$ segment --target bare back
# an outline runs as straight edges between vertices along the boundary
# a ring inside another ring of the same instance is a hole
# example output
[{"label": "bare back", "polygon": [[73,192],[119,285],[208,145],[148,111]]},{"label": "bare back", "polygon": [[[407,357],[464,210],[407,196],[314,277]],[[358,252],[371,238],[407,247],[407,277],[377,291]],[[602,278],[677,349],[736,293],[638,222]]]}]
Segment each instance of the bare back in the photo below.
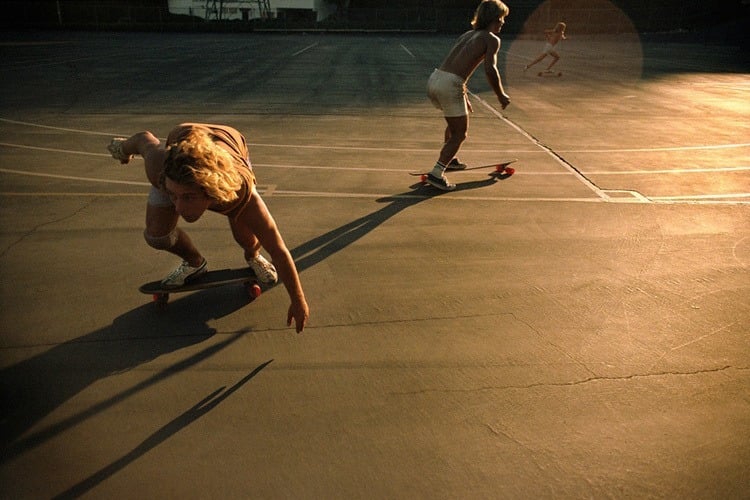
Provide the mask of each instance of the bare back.
[{"label": "bare back", "polygon": [[545,31],[545,35],[548,43],[553,46],[557,45],[564,36],[562,32],[555,31],[553,30]]},{"label": "bare back", "polygon": [[[485,74],[488,82],[500,101],[503,109],[510,103],[509,97],[505,94],[497,67],[497,56],[500,46],[500,39],[493,32],[484,30],[472,30],[461,35],[441,65],[440,70],[457,75],[467,82],[477,67],[483,62]],[[498,31],[501,24],[496,24]]]},{"label": "bare back", "polygon": [[[493,34],[487,31],[481,30],[471,30],[460,36],[447,56],[442,63],[439,69],[455,74],[463,78],[464,81],[467,81],[479,64],[485,61],[485,65],[490,64],[494,67],[495,63],[495,58],[500,45],[500,40]],[[485,60],[488,56],[492,57],[490,61]]]}]

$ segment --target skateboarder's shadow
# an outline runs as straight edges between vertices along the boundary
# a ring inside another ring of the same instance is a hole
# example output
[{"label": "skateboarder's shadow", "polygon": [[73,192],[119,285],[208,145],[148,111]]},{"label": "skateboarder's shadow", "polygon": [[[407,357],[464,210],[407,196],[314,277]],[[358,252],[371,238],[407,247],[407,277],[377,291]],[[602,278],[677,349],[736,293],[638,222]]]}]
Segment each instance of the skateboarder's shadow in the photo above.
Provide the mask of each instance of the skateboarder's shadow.
[{"label": "skateboarder's shadow", "polygon": [[[185,357],[180,356],[174,363],[156,371],[150,376],[103,399],[80,411],[46,427],[37,425],[43,418],[88,387],[106,377],[132,369],[160,357],[204,342],[217,332],[208,325],[209,321],[228,315],[247,304],[248,299],[234,287],[221,287],[186,295],[172,302],[167,310],[158,313],[154,304],[147,303],[115,318],[112,324],[54,347],[40,354],[0,370],[0,388],[3,401],[3,414],[0,420],[0,464],[39,445],[94,416],[126,400],[130,397],[207,359],[234,343],[246,332],[236,332],[206,346]],[[34,426],[40,427],[30,433],[26,432]],[[205,300],[210,293],[212,300]]]},{"label": "skateboarder's shadow", "polygon": [[412,185],[410,191],[381,198],[376,201],[388,204],[376,211],[341,226],[296,247],[291,250],[299,273],[315,265],[357,241],[394,216],[404,210],[425,201],[443,195],[486,187],[494,184],[500,179],[508,178],[508,174],[488,174],[487,179],[458,183],[455,190],[448,192],[418,183]]}]

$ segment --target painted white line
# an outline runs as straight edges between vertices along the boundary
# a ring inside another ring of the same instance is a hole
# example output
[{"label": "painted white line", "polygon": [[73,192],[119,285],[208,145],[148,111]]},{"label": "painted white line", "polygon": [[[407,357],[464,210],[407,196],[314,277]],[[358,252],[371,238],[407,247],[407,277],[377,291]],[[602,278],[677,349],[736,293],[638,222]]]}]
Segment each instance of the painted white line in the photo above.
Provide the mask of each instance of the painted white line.
[{"label": "painted white line", "polygon": [[[733,143],[731,144],[706,145],[667,147],[637,148],[583,149],[561,149],[555,150],[562,153],[598,154],[640,152],[646,153],[653,152],[668,152],[702,150],[732,149],[750,147],[750,143]],[[391,148],[356,146],[326,145],[308,145],[273,143],[248,143],[249,146],[274,148],[295,149],[346,150],[412,152],[435,152],[439,147],[431,148]],[[103,132],[45,125],[8,119],[0,117],[0,122],[38,128],[71,132],[92,135],[113,137],[132,135],[125,133]],[[504,149],[503,153],[546,153],[545,151],[522,149]],[[478,149],[472,148],[472,152],[483,153],[498,153],[497,148],[491,149]],[[472,93],[475,98],[484,103],[482,99]],[[4,143],[2,145],[13,146],[15,145]],[[490,109],[497,114],[495,108]]]},{"label": "painted white line", "polygon": [[[650,197],[647,201],[643,201],[638,197],[604,199],[599,197],[585,198],[559,197],[500,197],[478,196],[462,196],[451,193],[431,195],[404,195],[330,192],[314,192],[265,189],[260,186],[258,190],[262,196],[298,198],[361,199],[373,199],[381,201],[414,200],[469,201],[522,203],[526,202],[563,203],[627,203],[634,204],[649,203],[672,204],[727,205],[750,205],[750,193],[743,193],[727,195],[706,195],[691,197],[682,196],[668,197]],[[0,196],[31,197],[145,197],[145,193],[116,193],[82,192],[0,192]]]},{"label": "painted white line", "polygon": [[37,124],[33,123],[0,118],[0,122],[45,129],[72,132],[93,135],[109,136],[112,137],[128,135],[129,134],[120,134],[105,132],[99,132],[69,128],[52,126]]},{"label": "painted white line", "polygon": [[316,42],[298,51],[293,53],[292,56],[296,56],[301,54],[312,48],[313,48],[318,45],[318,42]]},{"label": "painted white line", "polygon": [[[649,198],[644,196],[638,192],[633,190],[624,190],[608,189],[603,191],[608,194],[610,202],[632,203],[634,202],[641,203],[648,203],[650,202]],[[626,194],[627,196],[623,198],[609,196],[609,194]]]},{"label": "painted white line", "polygon": [[416,59],[415,55],[404,45],[400,43],[400,47],[410,56],[414,59]]},{"label": "painted white line", "polygon": [[[391,172],[401,174],[418,171],[419,167],[410,170],[386,168],[364,167],[348,167],[326,166],[296,165],[259,163],[253,163],[253,168],[268,168],[308,170],[328,170],[340,172],[376,172],[380,173]],[[532,172],[516,170],[514,175],[533,176],[568,176],[570,173],[557,171],[555,172]],[[491,166],[487,166],[486,172],[490,172]],[[483,170],[477,170],[476,173],[481,174]]]},{"label": "painted white line", "polygon": [[146,198],[148,195],[142,192],[138,193],[114,193],[92,192],[0,192],[0,196],[17,197],[111,197],[115,198],[122,197],[131,197]]},{"label": "painted white line", "polygon": [[[428,148],[401,148],[354,146],[322,145],[279,144],[271,143],[248,143],[248,146],[289,149],[331,150],[354,151],[395,152],[411,152],[438,153],[440,149],[439,145]],[[500,151],[496,148],[490,149],[481,149],[471,148],[472,153],[489,153],[496,155],[500,152],[506,154],[520,153],[525,154],[543,153],[541,151],[526,149],[504,149]]]},{"label": "painted white line", "polygon": [[729,143],[731,144],[708,145],[686,146],[664,147],[634,148],[606,149],[565,150],[559,150],[560,152],[569,153],[616,153],[639,152],[670,152],[683,151],[706,150],[711,150],[730,149],[750,147],[750,143]]},{"label": "painted white line", "polygon": [[21,175],[37,177],[54,178],[59,179],[79,181],[111,184],[118,184],[140,186],[150,186],[151,184],[147,182],[127,181],[102,179],[98,178],[81,177],[44,173],[40,173],[24,171],[0,168],[0,172]]},{"label": "painted white line", "polygon": [[472,93],[469,93],[476,99],[487,109],[535,145],[544,151],[555,161],[559,164],[588,188],[598,196],[605,200],[609,198],[605,193],[564,160],[557,154],[548,147],[543,144],[509,119],[480,97]]},{"label": "painted white line", "polygon": [[586,175],[644,175],[667,174],[707,173],[735,172],[742,171],[746,171],[750,170],[750,166],[740,166],[736,167],[697,168],[693,169],[666,169],[644,170],[620,171],[585,171]]},{"label": "painted white line", "polygon": [[107,153],[96,153],[72,150],[32,146],[8,143],[0,142],[0,146],[39,151],[62,153],[92,156],[103,157],[111,157],[111,155]]},{"label": "painted white line", "polygon": [[[528,198],[472,196],[442,195],[401,195],[354,193],[322,192],[288,191],[276,190],[271,193],[274,198],[282,197],[295,198],[359,199],[369,199],[393,201],[404,200],[427,200],[458,201],[507,202],[591,203],[601,203],[605,201],[600,198],[561,198],[552,197],[548,198],[540,197]],[[67,193],[59,192],[30,192],[26,193],[16,192],[0,192],[0,196],[33,197],[136,197],[144,198],[148,195],[141,193],[110,193],[88,192]],[[260,194],[266,197],[270,196],[260,189]]]},{"label": "painted white line", "polygon": [[438,193],[434,195],[406,194],[395,195],[391,194],[344,193],[338,192],[316,192],[298,191],[276,190],[273,197],[286,196],[290,197],[357,198],[369,199],[373,198],[381,200],[393,201],[400,200],[425,200],[429,199],[451,201],[485,201],[508,202],[573,202],[600,203],[604,201],[602,198],[594,198],[540,197],[503,197],[481,196],[462,196],[455,193]]},{"label": "painted white line", "polygon": [[728,193],[726,194],[715,194],[693,195],[660,196],[654,196],[648,197],[652,200],[659,201],[677,201],[716,200],[721,199],[725,200],[730,199],[739,199],[741,200],[747,198],[747,201],[750,202],[750,193]]}]

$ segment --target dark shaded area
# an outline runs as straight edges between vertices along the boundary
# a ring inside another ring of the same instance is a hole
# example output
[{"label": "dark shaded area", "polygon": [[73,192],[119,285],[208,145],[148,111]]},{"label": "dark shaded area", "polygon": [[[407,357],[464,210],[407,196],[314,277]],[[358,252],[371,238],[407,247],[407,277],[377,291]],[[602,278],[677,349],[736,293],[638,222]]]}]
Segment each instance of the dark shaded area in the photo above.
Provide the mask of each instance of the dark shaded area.
[{"label": "dark shaded area", "polygon": [[247,298],[234,286],[197,292],[174,301],[167,310],[161,312],[150,302],[114,319],[111,325],[56,346],[36,356],[0,370],[0,391],[3,411],[0,417],[0,464],[7,462],[85,420],[164,380],[190,368],[233,344],[246,332],[235,332],[155,374],[142,382],[48,427],[27,433],[36,424],[54,410],[99,380],[144,364],[161,356],[203,343],[215,335],[215,330],[208,325],[208,321],[229,315],[248,304]]},{"label": "dark shaded area", "polygon": [[[348,4],[337,9],[328,18],[318,22],[312,14],[307,15],[280,10],[274,18],[215,21],[202,19],[200,12],[193,16],[170,14],[167,0],[14,0],[5,3],[0,27],[17,29],[63,29],[147,31],[247,32],[261,30],[312,30],[335,31],[341,30],[457,32],[467,29],[478,0],[404,0],[396,4],[373,0],[355,0],[331,3]],[[642,0],[521,0],[507,2],[512,10],[503,32],[510,35],[520,33],[526,20],[541,7],[554,18],[557,12],[585,12],[585,29],[590,33],[609,33],[618,28],[606,22],[608,9],[621,9],[632,21],[639,33],[668,33],[676,35],[691,33],[693,39],[698,32],[704,41],[719,43],[743,43],[746,38],[750,5],[747,0],[726,0],[719,2],[668,0],[657,2]]]}]

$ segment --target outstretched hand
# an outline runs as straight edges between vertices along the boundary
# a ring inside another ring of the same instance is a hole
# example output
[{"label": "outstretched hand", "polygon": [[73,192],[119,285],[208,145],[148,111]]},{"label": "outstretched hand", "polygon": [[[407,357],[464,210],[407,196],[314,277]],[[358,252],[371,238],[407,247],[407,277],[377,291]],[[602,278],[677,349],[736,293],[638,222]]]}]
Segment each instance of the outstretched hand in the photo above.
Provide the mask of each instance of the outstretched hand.
[{"label": "outstretched hand", "polygon": [[119,160],[121,164],[127,164],[133,157],[133,155],[128,155],[123,152],[123,143],[128,139],[122,138],[113,138],[107,148],[110,153],[114,159]]},{"label": "outstretched hand", "polygon": [[300,304],[292,303],[289,308],[287,320],[287,325],[291,326],[293,320],[294,320],[297,333],[301,333],[305,326],[309,317],[309,309],[306,303],[304,302]]},{"label": "outstretched hand", "polygon": [[504,94],[499,97],[499,99],[500,103],[503,110],[510,104],[510,97]]}]

